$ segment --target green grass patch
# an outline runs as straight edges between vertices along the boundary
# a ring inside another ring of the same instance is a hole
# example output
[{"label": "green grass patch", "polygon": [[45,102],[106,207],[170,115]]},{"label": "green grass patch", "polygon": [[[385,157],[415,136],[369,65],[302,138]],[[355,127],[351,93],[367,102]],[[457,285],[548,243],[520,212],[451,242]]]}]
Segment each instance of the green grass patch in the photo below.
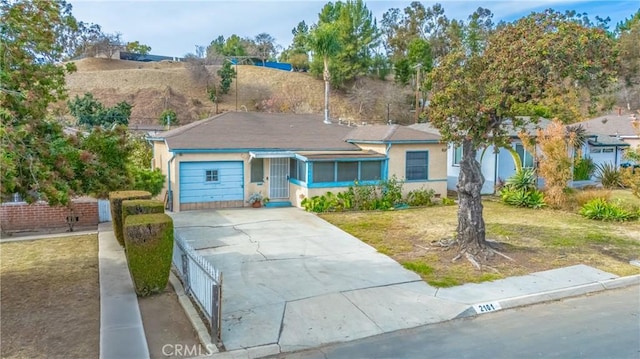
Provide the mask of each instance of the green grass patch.
[{"label": "green grass patch", "polygon": [[403,267],[412,271],[413,271],[422,276],[431,274],[434,270],[434,268],[430,266],[425,263],[416,261],[412,261],[414,262],[406,262],[402,263]]}]

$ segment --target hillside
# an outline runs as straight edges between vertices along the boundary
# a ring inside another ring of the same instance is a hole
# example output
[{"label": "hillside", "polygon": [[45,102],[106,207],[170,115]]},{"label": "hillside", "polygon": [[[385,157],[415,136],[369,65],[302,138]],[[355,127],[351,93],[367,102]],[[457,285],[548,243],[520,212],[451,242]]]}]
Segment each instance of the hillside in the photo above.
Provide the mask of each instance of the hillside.
[{"label": "hillside", "polygon": [[[90,92],[105,105],[111,106],[123,100],[133,104],[130,124],[157,124],[160,113],[166,108],[172,108],[177,112],[180,123],[185,124],[214,115],[216,111],[215,105],[207,97],[206,84],[196,78],[186,63],[164,61],[151,63],[99,58],[86,58],[75,62],[78,71],[67,76],[67,87],[70,98]],[[307,73],[290,72],[247,65],[239,65],[237,83],[233,82],[230,93],[222,96],[218,105],[218,112],[238,110],[307,113],[323,113],[324,83]],[[412,121],[411,109],[413,93],[408,89],[400,89],[390,81],[362,79],[345,91],[333,91],[330,100],[330,113],[332,118],[340,118],[361,122],[387,122],[387,115],[394,122],[404,123]],[[208,73],[215,74],[218,66],[207,66]]]}]

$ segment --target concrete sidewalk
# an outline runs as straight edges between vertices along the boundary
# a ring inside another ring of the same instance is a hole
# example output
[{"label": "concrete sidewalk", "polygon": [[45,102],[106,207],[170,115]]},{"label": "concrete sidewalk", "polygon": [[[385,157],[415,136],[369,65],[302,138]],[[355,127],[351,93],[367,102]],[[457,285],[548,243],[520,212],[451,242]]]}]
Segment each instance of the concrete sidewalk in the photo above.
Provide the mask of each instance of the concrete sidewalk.
[{"label": "concrete sidewalk", "polygon": [[295,208],[276,208],[272,209],[242,209],[172,213],[177,232],[200,253],[224,273],[222,339],[227,351],[214,355],[220,358],[253,358],[317,347],[331,343],[349,341],[375,335],[523,305],[640,283],[640,275],[624,278],[583,265],[574,266],[491,282],[440,289],[429,286],[414,273],[405,269],[393,260],[316,216]]},{"label": "concrete sidewalk", "polygon": [[149,353],[142,320],[132,280],[128,268],[123,248],[119,244],[114,235],[111,222],[100,224],[98,229],[99,251],[100,305],[100,359],[118,359],[123,358],[142,359],[149,358]]}]

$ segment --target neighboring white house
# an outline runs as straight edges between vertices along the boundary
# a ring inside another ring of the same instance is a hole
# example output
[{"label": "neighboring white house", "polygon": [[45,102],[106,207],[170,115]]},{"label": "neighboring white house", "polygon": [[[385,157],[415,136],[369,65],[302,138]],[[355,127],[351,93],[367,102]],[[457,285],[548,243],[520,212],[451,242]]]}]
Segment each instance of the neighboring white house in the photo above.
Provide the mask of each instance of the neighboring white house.
[{"label": "neighboring white house", "polygon": [[[481,191],[482,194],[494,194],[496,185],[504,181],[515,174],[516,169],[515,164],[510,152],[503,148],[497,149],[493,146],[489,146],[486,150],[478,152],[477,159],[480,163],[485,182]],[[595,164],[610,163],[617,166],[624,162],[623,151],[630,145],[616,137],[596,133],[592,131],[594,126],[588,127],[581,123],[587,130],[588,138],[584,146],[579,153],[584,157],[591,158]],[[449,145],[447,151],[447,189],[455,191],[460,171],[459,163],[462,157],[462,147]],[[519,155],[524,168],[536,167],[534,155],[526,150],[517,135],[517,131],[511,131],[511,146]],[[552,122],[541,118],[538,123],[529,125],[526,130],[531,136],[535,136],[538,129],[544,129]],[[439,135],[439,131],[428,123],[422,123],[408,126],[418,130]]]},{"label": "neighboring white house", "polygon": [[578,123],[584,127],[590,136],[586,147],[584,150],[586,157],[590,157],[597,164],[610,163],[617,166],[629,161],[624,158],[624,151],[629,148],[635,148],[640,146],[640,121],[635,114],[625,114],[621,112],[602,116]]}]

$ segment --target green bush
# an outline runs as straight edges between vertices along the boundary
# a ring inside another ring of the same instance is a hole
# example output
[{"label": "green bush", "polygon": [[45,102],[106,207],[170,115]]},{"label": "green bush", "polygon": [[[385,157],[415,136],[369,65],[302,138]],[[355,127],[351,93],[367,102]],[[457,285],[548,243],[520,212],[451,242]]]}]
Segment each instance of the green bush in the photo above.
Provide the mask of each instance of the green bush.
[{"label": "green bush", "polygon": [[506,186],[502,190],[500,194],[503,202],[510,205],[520,207],[532,208],[536,209],[544,207],[546,204],[544,200],[544,196],[542,192],[538,190],[534,190],[514,189],[510,187]]},{"label": "green bush", "polygon": [[174,236],[174,231],[172,218],[165,214],[156,213],[156,214],[127,215],[123,230],[127,250],[126,254],[130,272],[133,279],[136,292],[139,296],[146,296],[161,292],[166,288],[171,268]]},{"label": "green bush", "polygon": [[624,188],[622,173],[613,164],[609,163],[605,163],[597,166],[597,173],[596,177],[601,183],[604,188]]},{"label": "green bush", "polygon": [[589,180],[595,171],[597,167],[591,158],[576,158],[574,164],[574,170],[573,179],[576,181],[585,180]]},{"label": "green bush", "polygon": [[586,203],[580,210],[579,213],[586,218],[607,221],[626,221],[636,219],[639,215],[637,210],[627,210],[618,204],[609,202],[602,198],[596,198]]},{"label": "green bush", "polygon": [[516,172],[513,176],[507,179],[504,187],[508,187],[512,189],[519,190],[537,190],[535,171],[529,168],[527,168]]},{"label": "green bush", "polygon": [[409,206],[429,206],[433,204],[432,200],[435,195],[435,191],[432,189],[427,190],[423,188],[421,189],[413,190],[408,193],[406,197],[406,201]]},{"label": "green bush", "polygon": [[546,206],[543,193],[537,189],[535,171],[532,169],[524,169],[516,172],[513,176],[508,179],[500,191],[501,200],[505,203],[513,206],[531,208],[540,208]]},{"label": "green bush", "polygon": [[151,199],[151,193],[144,191],[115,191],[109,193],[110,206],[113,228],[116,239],[121,246],[124,246],[123,224],[122,221],[123,216],[122,213],[122,202],[126,200],[141,199]]},{"label": "green bush", "polygon": [[126,223],[126,218],[131,215],[149,214],[160,213],[164,213],[164,205],[162,201],[156,200],[150,200],[145,199],[141,200],[126,200],[122,202],[122,223]]}]

